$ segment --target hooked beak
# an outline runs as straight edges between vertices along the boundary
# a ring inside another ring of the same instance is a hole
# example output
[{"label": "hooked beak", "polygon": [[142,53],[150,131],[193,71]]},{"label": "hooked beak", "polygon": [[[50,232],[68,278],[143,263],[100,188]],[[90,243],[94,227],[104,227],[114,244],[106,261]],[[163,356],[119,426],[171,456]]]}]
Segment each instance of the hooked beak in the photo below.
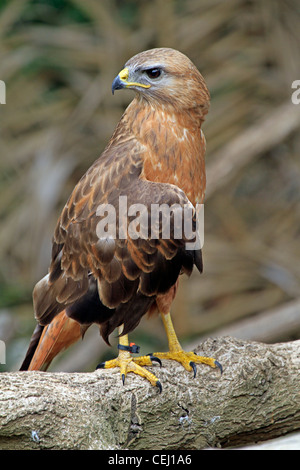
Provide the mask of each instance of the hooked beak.
[{"label": "hooked beak", "polygon": [[131,86],[135,86],[145,88],[150,88],[151,85],[146,85],[141,83],[135,82],[129,82],[128,80],[129,72],[128,68],[124,68],[117,76],[113,81],[112,86],[112,94],[114,94],[114,91],[119,89],[126,88]]},{"label": "hooked beak", "polygon": [[123,88],[127,86],[126,85],[121,79],[119,75],[117,75],[117,77],[113,80],[112,85],[112,94],[114,94],[115,90],[118,90]]}]

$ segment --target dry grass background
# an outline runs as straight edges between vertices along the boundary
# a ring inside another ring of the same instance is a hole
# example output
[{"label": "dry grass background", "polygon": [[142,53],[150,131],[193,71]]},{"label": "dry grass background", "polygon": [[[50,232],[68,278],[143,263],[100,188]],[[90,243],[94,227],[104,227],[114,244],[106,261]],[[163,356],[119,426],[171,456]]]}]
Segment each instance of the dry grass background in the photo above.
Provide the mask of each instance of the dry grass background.
[{"label": "dry grass background", "polygon": [[[299,338],[300,328],[300,190],[300,107],[291,103],[291,83],[300,77],[300,8],[298,0],[145,0],[50,0],[4,0],[0,7],[0,79],[5,81],[7,89],[6,105],[0,105],[0,221],[0,338],[7,342],[7,370],[18,366],[35,323],[32,315],[31,290],[36,281],[47,272],[50,254],[52,233],[60,210],[78,179],[102,151],[125,107],[132,97],[130,93],[118,93],[112,98],[110,91],[111,82],[130,56],[148,48],[165,46],[177,48],[188,55],[203,73],[211,92],[211,109],[204,127],[207,143],[208,190],[205,211],[204,273],[201,277],[195,273],[189,282],[183,281],[173,312],[175,324],[180,337],[188,341],[210,334],[218,334],[219,329],[226,328],[226,332],[240,324],[250,326],[245,335],[254,339],[277,341]],[[56,368],[64,370],[89,370],[107,349],[92,329],[89,337],[68,356]],[[132,338],[143,345],[143,352],[160,349],[165,337],[158,318],[147,323],[144,319]]]}]

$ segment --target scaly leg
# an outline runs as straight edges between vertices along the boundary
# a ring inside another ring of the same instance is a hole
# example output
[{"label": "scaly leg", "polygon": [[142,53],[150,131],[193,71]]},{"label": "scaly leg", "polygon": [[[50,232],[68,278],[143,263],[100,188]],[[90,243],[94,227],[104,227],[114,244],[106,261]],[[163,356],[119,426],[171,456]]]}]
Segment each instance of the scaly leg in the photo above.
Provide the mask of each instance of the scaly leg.
[{"label": "scaly leg", "polygon": [[209,357],[199,356],[193,352],[185,352],[182,348],[179,342],[173,326],[170,313],[165,314],[160,314],[166,331],[169,345],[169,352],[160,352],[152,354],[157,358],[164,359],[168,359],[175,360],[183,365],[184,368],[189,371],[194,370],[194,378],[196,375],[196,365],[201,363],[206,364],[214,368],[218,367],[222,374],[222,367],[220,363],[214,359]]},{"label": "scaly leg", "polygon": [[104,362],[98,365],[97,368],[104,368],[106,369],[118,367],[120,370],[121,375],[123,384],[125,383],[125,378],[128,372],[132,372],[145,378],[153,385],[158,387],[161,393],[162,388],[160,383],[156,376],[144,368],[143,366],[148,365],[152,365],[152,361],[156,361],[161,364],[160,360],[155,357],[151,355],[143,356],[135,358],[131,357],[131,347],[129,346],[128,335],[122,335],[123,325],[118,328],[119,334],[119,353],[117,358]]}]

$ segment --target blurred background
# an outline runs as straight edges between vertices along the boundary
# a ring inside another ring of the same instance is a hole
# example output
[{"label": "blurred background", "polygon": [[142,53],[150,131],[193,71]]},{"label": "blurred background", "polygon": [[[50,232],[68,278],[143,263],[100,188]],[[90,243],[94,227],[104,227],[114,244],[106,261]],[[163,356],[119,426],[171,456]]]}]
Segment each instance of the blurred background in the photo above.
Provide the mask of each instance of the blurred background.
[{"label": "blurred background", "polygon": [[[300,5],[298,0],[130,0],[0,0],[0,79],[6,83],[6,104],[0,104],[0,338],[6,344],[6,365],[0,365],[0,370],[16,370],[19,366],[35,326],[31,296],[33,286],[47,271],[50,258],[52,233],[61,210],[75,184],[104,148],[125,108],[132,98],[131,92],[111,94],[111,82],[132,54],[154,47],[173,47],[187,54],[203,74],[211,93],[211,108],[203,128],[207,142],[207,196],[205,206],[204,272],[201,276],[195,272],[189,280],[183,279],[173,310],[175,328],[184,345],[194,345],[207,336],[228,335],[270,343],[300,338],[300,107],[291,102],[293,80],[300,80]],[[97,328],[91,327],[84,339],[56,361],[51,370],[77,371],[92,370],[97,363],[115,355],[116,347],[108,348],[100,337]],[[143,321],[131,335],[131,340],[142,346],[141,354],[166,349],[165,334],[159,318]]]}]

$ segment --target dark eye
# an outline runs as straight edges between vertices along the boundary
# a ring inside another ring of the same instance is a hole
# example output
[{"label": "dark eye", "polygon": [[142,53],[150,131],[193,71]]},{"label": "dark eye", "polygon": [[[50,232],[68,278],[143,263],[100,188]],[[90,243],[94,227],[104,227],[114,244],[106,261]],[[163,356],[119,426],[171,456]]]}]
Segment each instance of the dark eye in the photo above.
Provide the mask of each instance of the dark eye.
[{"label": "dark eye", "polygon": [[145,71],[147,75],[150,79],[154,79],[158,78],[161,74],[161,69],[157,68],[155,68],[146,70]]}]

